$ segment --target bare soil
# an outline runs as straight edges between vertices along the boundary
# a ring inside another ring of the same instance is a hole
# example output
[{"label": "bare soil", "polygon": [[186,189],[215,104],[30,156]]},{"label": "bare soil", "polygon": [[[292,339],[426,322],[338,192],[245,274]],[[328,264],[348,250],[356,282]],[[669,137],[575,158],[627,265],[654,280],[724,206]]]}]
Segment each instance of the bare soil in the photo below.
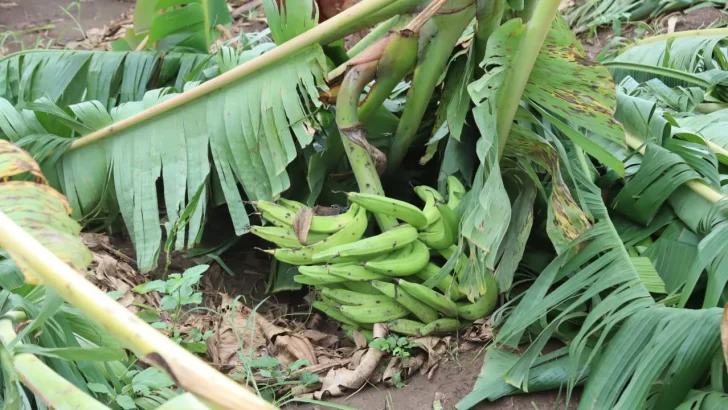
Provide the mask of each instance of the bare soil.
[{"label": "bare soil", "polygon": [[638,34],[638,27],[646,30],[642,37],[667,33],[673,31],[684,31],[710,28],[728,20],[728,16],[719,9],[707,7],[686,13],[682,12],[676,12],[645,22],[623,24],[621,33],[617,33],[609,26],[600,27],[595,34],[586,33],[581,35],[580,39],[589,57],[594,58],[607,46],[611,40],[618,36],[633,40]]},{"label": "bare soil", "polygon": [[[58,46],[83,39],[89,29],[103,29],[124,18],[133,5],[133,0],[82,0],[72,4],[71,0],[0,0],[0,32],[14,32],[0,47],[0,54],[38,46],[45,47],[51,42]],[[408,381],[405,388],[387,388],[380,386],[369,386],[348,397],[328,399],[334,402],[365,410],[393,409],[402,410],[431,410],[436,394],[440,397],[444,409],[452,409],[460,399],[470,392],[482,366],[482,356],[470,352],[461,354],[442,364],[429,380],[426,376],[418,376]],[[244,295],[250,305],[264,298],[268,271],[268,261],[252,248],[257,245],[252,239],[242,238],[235,246],[223,255],[223,260],[236,275],[232,277],[224,273],[215,274],[215,287],[231,295]],[[705,8],[686,14],[679,12],[648,22],[652,34],[664,33],[671,29],[678,31],[705,28],[725,20],[726,16],[716,9]],[[558,392],[545,392],[505,398],[492,403],[481,403],[475,409],[531,410],[535,408],[545,410],[563,408]],[[593,58],[616,35],[611,28],[602,28],[593,36],[583,35],[582,40],[589,56]],[[229,225],[221,215],[220,220],[208,227],[206,243],[213,245],[218,239],[228,237],[230,233]],[[259,30],[263,24],[259,13],[246,11],[235,30]],[[294,310],[305,304],[302,292],[273,295],[273,301],[287,303]],[[112,246],[133,258],[133,251],[127,239],[112,239]],[[179,272],[195,263],[175,255],[170,271]],[[623,26],[621,36],[632,39],[636,34],[636,23]],[[319,407],[308,405],[288,406],[297,409],[314,409]],[[237,7],[249,1],[235,1]],[[569,407],[577,404],[578,396]]]},{"label": "bare soil", "polygon": [[3,47],[9,52],[38,47],[45,48],[53,44],[64,45],[70,42],[83,39],[87,30],[94,28],[101,29],[110,25],[112,21],[120,19],[124,13],[133,7],[135,0],[82,0],[78,1],[66,0],[0,0],[0,33],[12,33],[0,48],[0,55]]}]

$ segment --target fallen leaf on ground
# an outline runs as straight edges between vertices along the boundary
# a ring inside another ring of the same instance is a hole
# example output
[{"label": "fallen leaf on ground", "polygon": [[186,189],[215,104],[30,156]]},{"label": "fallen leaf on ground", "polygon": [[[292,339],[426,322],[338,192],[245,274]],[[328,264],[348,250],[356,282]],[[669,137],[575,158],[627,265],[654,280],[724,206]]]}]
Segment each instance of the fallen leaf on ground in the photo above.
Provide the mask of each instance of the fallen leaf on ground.
[{"label": "fallen leaf on ground", "polygon": [[[345,395],[348,391],[355,390],[359,388],[370,379],[384,356],[384,352],[370,347],[361,358],[356,368],[352,370],[347,368],[333,369],[329,371],[322,381],[322,389],[314,393],[314,397],[321,400],[325,395],[338,396]],[[375,324],[373,332],[375,338],[381,338],[386,337],[387,333],[386,329],[383,325]]]}]

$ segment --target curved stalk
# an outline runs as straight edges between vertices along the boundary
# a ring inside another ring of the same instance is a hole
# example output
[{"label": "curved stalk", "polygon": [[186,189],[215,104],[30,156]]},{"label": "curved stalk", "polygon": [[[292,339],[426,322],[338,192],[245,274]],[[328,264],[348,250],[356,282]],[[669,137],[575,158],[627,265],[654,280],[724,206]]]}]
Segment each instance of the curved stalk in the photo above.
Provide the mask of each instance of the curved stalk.
[{"label": "curved stalk", "polygon": [[323,23],[252,60],[239,66],[188,91],[163,102],[153,107],[75,140],[71,145],[70,150],[76,149],[99,140],[167,112],[215,91],[233,82],[240,80],[257,72],[278,63],[305,48],[317,44],[324,45],[364,27],[386,19],[414,7],[424,0],[364,0]]},{"label": "curved stalk", "polygon": [[6,250],[13,259],[24,261],[43,282],[49,288],[82,312],[85,316],[99,324],[142,360],[168,373],[179,386],[199,396],[224,409],[274,410],[272,405],[226,376],[217,371],[202,360],[162,334],[124,307],[116,302],[51,252],[0,211],[0,247]]},{"label": "curved stalk", "polygon": [[369,32],[365,37],[354,45],[348,52],[348,56],[352,58],[360,53],[377,41],[385,36],[389,31],[403,28],[415,15],[409,14],[404,14],[395,16],[380,24]]},{"label": "curved stalk", "polygon": [[507,75],[501,88],[498,92],[500,97],[497,107],[496,124],[498,136],[498,143],[499,157],[501,157],[519,104],[534,64],[560,4],[560,0],[540,0],[536,5],[532,19],[528,22],[527,27],[515,57],[511,65],[512,69]]}]

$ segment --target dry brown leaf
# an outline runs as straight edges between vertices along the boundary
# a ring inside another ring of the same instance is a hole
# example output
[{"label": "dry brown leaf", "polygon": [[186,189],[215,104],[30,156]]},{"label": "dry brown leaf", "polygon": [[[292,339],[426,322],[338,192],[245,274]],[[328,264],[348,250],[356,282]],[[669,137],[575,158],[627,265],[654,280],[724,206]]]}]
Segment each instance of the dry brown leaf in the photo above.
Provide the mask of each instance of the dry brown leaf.
[{"label": "dry brown leaf", "polygon": [[310,228],[313,215],[312,209],[306,206],[304,206],[295,214],[293,228],[299,242],[304,245],[308,245],[307,240],[308,235]]},{"label": "dry brown leaf", "polygon": [[262,332],[258,329],[254,320],[249,320],[249,314],[242,303],[234,300],[230,295],[220,293],[222,301],[217,311],[224,313],[216,325],[214,334],[207,340],[208,350],[212,360],[212,364],[217,367],[230,367],[230,370],[241,365],[241,357],[237,354],[241,349],[246,358],[251,350],[253,352],[251,359],[267,355],[266,340]]},{"label": "dry brown leaf", "polygon": [[300,335],[310,340],[313,345],[319,346],[325,348],[329,348],[333,346],[339,342],[339,337],[335,335],[326,333],[316,330],[311,329],[307,329],[300,333],[302,334]]},{"label": "dry brown leaf", "polygon": [[[292,334],[286,329],[275,325],[256,312],[254,313],[256,323],[267,339],[274,345],[273,352],[276,357],[284,366],[297,360],[302,359],[306,359],[312,365],[319,364],[312,344],[308,339],[299,335]],[[244,307],[245,311],[252,312],[250,308]]]},{"label": "dry brown leaf", "polygon": [[[353,370],[342,368],[330,370],[322,380],[322,389],[314,393],[315,398],[320,399],[326,395],[337,396],[343,395],[350,390],[354,390],[359,388],[370,379],[377,368],[384,355],[383,351],[369,347],[361,358],[357,367]],[[379,324],[375,324],[373,332],[375,338],[386,337],[387,332],[385,327]]]},{"label": "dry brown leaf", "polygon": [[450,339],[449,337],[442,338],[429,336],[427,337],[417,338],[412,340],[413,343],[418,343],[420,348],[427,354],[427,360],[425,364],[421,369],[421,374],[429,374],[428,378],[431,377],[432,373],[442,360],[448,348]]},{"label": "dry brown leaf", "polygon": [[382,381],[391,386],[393,386],[393,379],[396,373],[402,375],[402,363],[399,357],[391,357],[382,375]]},{"label": "dry brown leaf", "polygon": [[363,349],[367,347],[368,345],[366,337],[360,332],[356,329],[354,329],[352,333],[354,338],[355,344],[357,349]]}]

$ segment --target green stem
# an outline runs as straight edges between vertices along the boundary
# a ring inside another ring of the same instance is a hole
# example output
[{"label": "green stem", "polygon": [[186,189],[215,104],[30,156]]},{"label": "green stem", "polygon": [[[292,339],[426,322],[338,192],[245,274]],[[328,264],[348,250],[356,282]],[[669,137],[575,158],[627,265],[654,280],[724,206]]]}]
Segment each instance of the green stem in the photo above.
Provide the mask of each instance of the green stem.
[{"label": "green stem", "polygon": [[378,40],[386,35],[389,31],[403,28],[414,16],[411,14],[404,14],[395,16],[380,24],[372,30],[361,40],[348,51],[348,56],[351,58],[357,55]]},{"label": "green stem", "polygon": [[500,97],[498,101],[496,124],[497,128],[499,157],[502,156],[504,148],[510,132],[514,118],[533,67],[559,6],[559,0],[540,0],[537,4],[533,14],[533,19],[528,22],[527,27],[508,74],[498,94]]},{"label": "green stem", "polygon": [[[377,170],[377,167],[368,150],[353,141],[361,141],[366,144],[365,130],[358,117],[358,103],[363,89],[375,76],[378,60],[367,62],[350,68],[343,81],[337,99],[337,106],[336,121],[341,135],[342,143],[358,185],[361,192],[379,195],[385,195]],[[398,224],[396,219],[386,215],[374,214],[381,231],[390,229]]]},{"label": "green stem", "polygon": [[474,14],[474,7],[459,8],[468,4],[469,0],[464,1],[456,1],[449,5],[449,11],[444,9],[443,14],[436,16],[432,19],[437,26],[438,31],[430,41],[426,48],[415,69],[412,84],[408,93],[403,113],[397,128],[388,157],[387,169],[389,173],[396,171],[401,163],[414,140],[418,129],[439,79],[461,34],[470,22]]}]

